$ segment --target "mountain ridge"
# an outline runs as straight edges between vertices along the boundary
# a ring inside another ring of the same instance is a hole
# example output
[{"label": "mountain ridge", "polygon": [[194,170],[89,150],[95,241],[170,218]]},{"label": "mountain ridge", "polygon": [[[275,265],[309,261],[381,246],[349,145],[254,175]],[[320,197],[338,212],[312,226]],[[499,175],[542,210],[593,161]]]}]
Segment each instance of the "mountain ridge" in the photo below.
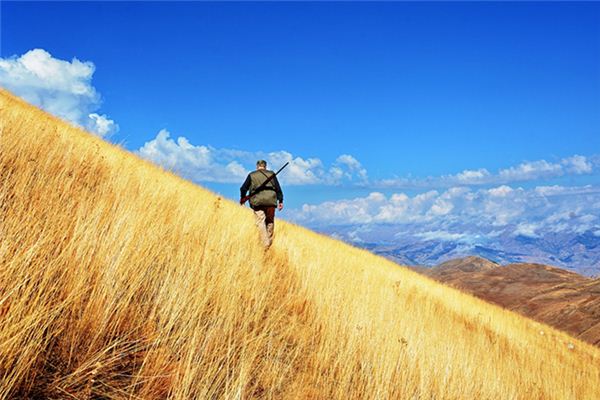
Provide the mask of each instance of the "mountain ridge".
[{"label": "mountain ridge", "polygon": [[[444,239],[427,239],[409,227],[391,225],[387,226],[375,225],[366,230],[354,225],[318,227],[318,231],[338,238],[356,246],[367,249],[403,265],[435,266],[444,261],[469,256],[479,256],[501,264],[516,263],[538,263],[557,266],[588,276],[600,276],[600,226],[581,232],[563,232],[541,231],[535,238],[514,234],[515,227],[508,227],[488,239],[483,237],[467,241],[461,240],[451,241]],[[459,232],[469,232],[475,228],[469,224],[451,224],[447,229],[454,233]]]},{"label": "mountain ridge", "polygon": [[[467,257],[448,261],[431,268],[417,268],[416,270],[441,282],[466,291],[478,297],[565,331],[596,346],[600,346],[600,279],[589,278],[571,271],[548,265],[533,263],[513,263],[505,265],[498,265],[480,257]],[[490,267],[481,269],[480,265],[490,263]]]}]

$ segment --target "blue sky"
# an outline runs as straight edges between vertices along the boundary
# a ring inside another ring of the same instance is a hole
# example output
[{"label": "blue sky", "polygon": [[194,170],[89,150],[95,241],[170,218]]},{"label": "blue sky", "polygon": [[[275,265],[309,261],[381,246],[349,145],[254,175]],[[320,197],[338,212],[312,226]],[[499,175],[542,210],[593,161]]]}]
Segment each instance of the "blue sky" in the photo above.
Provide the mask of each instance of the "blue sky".
[{"label": "blue sky", "polygon": [[[277,165],[292,159],[293,165],[282,178],[290,214],[298,221],[327,220],[327,215],[303,215],[302,206],[326,203],[338,208],[355,199],[367,199],[371,193],[382,193],[389,203],[395,194],[405,193],[411,198],[435,190],[440,197],[454,186],[466,187],[474,192],[502,187],[534,191],[536,187],[589,187],[599,187],[600,153],[600,3],[330,3],[78,2],[5,2],[1,3],[1,50],[4,69],[0,76],[2,86],[137,153],[229,197],[237,197],[237,188],[256,157],[265,157]],[[51,65],[60,78],[42,78],[29,68]],[[579,198],[563,206],[576,208],[591,200]],[[525,223],[532,213],[523,212],[515,223]],[[85,94],[74,94],[78,83],[86,88]],[[598,211],[585,208],[584,215]]]}]

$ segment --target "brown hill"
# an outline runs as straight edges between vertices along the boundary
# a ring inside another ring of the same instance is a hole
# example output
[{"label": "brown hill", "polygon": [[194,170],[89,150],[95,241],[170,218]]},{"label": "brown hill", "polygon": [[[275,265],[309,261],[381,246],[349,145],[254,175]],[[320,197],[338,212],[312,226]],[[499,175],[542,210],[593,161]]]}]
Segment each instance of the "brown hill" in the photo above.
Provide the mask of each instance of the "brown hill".
[{"label": "brown hill", "polygon": [[442,282],[471,293],[476,296],[567,332],[574,336],[600,347],[600,279],[593,279],[555,267],[540,264],[518,263],[502,266],[480,257],[466,257],[445,262],[433,268],[419,268],[415,270]]}]

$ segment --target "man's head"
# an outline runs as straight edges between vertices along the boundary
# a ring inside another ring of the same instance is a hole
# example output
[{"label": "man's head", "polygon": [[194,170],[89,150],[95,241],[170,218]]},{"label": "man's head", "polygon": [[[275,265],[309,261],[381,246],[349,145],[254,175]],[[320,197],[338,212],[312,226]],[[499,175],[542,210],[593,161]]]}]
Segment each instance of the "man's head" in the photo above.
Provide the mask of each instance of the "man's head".
[{"label": "man's head", "polygon": [[257,169],[266,169],[267,165],[267,162],[264,160],[258,160],[256,164]]}]

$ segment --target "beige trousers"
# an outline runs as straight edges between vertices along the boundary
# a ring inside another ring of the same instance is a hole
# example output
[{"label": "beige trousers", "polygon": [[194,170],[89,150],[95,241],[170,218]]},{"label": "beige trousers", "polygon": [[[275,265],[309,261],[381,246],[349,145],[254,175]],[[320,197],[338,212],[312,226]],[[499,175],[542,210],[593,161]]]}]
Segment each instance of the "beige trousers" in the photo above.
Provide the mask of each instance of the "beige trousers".
[{"label": "beige trousers", "polygon": [[256,224],[259,230],[261,240],[266,249],[272,244],[274,232],[274,221],[275,207],[258,207],[254,209],[254,213],[256,218]]}]

